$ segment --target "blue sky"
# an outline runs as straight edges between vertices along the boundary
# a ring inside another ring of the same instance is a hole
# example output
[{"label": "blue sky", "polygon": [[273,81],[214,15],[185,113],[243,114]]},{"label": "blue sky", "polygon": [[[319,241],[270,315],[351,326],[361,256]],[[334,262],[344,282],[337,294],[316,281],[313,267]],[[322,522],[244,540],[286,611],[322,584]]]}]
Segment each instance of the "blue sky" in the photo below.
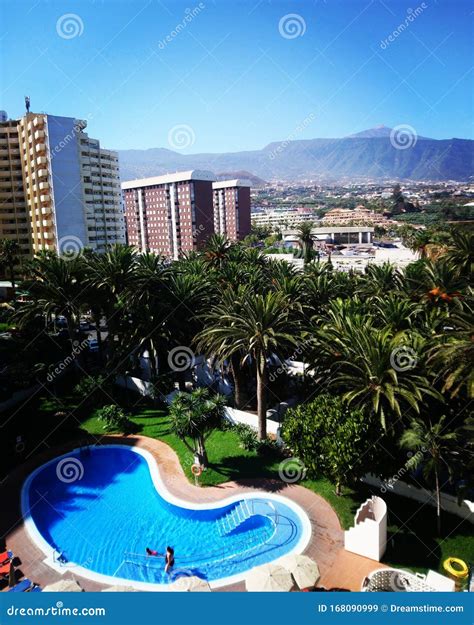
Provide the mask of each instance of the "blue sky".
[{"label": "blue sky", "polygon": [[14,117],[23,113],[23,95],[31,95],[32,110],[88,119],[88,133],[109,148],[183,148],[183,153],[232,151],[258,149],[275,140],[344,136],[382,123],[390,127],[409,123],[421,136],[473,138],[473,90],[472,5],[466,0],[305,0],[202,0],[60,0],[0,0],[0,20],[4,25],[0,51],[1,108]]}]

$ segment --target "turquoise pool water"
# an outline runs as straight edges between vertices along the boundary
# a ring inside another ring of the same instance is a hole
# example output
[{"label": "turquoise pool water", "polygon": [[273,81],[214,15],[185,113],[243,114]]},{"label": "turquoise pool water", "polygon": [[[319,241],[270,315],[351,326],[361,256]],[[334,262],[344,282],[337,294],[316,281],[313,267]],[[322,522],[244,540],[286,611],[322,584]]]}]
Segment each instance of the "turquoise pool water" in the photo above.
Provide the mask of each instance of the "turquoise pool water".
[{"label": "turquoise pool water", "polygon": [[[182,575],[197,575],[210,581],[237,575],[257,565],[271,561],[293,550],[301,543],[304,521],[299,510],[287,500],[262,493],[217,508],[193,509],[168,501],[169,496],[158,491],[160,484],[155,469],[142,454],[128,447],[115,445],[94,447],[75,451],[42,466],[31,476],[25,487],[23,498],[24,514],[36,526],[35,530],[51,549],[55,549],[69,566],[73,563],[94,573],[140,582],[166,584]],[[168,544],[175,549],[175,564],[172,575],[164,573],[163,558],[145,557],[146,546],[163,554]]]}]

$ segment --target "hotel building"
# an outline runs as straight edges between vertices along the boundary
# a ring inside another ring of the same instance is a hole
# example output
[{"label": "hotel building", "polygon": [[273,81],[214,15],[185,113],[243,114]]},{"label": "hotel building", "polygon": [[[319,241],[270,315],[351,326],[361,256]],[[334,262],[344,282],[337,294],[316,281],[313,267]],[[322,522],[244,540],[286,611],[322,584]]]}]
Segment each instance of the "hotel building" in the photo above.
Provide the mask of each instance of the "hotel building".
[{"label": "hotel building", "polygon": [[182,254],[199,248],[214,230],[213,199],[212,182],[215,177],[210,171],[192,170],[131,181],[122,183],[128,243],[143,251],[150,251],[176,260]]},{"label": "hotel building", "polygon": [[233,180],[217,181],[212,184],[213,192],[214,214],[214,229],[216,233],[224,235],[230,240],[234,241],[241,240],[250,233],[251,226],[250,213],[250,182],[239,179]]},{"label": "hotel building", "polygon": [[18,240],[24,255],[30,255],[42,250],[54,250],[60,252],[77,251],[85,246],[102,253],[110,244],[125,243],[125,227],[122,210],[117,153],[101,148],[99,141],[89,138],[85,132],[86,122],[72,118],[44,114],[28,113],[18,120],[6,120],[6,114],[0,117],[0,237]]}]

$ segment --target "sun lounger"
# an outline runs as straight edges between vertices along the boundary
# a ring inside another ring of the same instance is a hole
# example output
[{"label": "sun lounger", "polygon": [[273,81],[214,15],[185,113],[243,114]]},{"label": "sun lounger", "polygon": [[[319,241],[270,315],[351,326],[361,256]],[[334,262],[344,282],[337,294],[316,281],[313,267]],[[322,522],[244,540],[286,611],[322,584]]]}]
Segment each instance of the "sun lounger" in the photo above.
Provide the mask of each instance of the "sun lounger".
[{"label": "sun lounger", "polygon": [[42,588],[34,583],[30,579],[26,578],[20,582],[12,588],[7,591],[9,592],[41,592]]},{"label": "sun lounger", "polygon": [[9,561],[9,560],[13,558],[13,552],[9,551],[4,551],[0,553],[0,565],[2,565]]},{"label": "sun lounger", "polygon": [[5,564],[0,565],[0,576],[2,576],[4,577],[9,575],[11,565],[10,562],[3,563]]},{"label": "sun lounger", "polygon": [[26,592],[26,591],[30,590],[33,585],[32,581],[26,578],[20,582],[10,589],[9,588],[8,592]]}]

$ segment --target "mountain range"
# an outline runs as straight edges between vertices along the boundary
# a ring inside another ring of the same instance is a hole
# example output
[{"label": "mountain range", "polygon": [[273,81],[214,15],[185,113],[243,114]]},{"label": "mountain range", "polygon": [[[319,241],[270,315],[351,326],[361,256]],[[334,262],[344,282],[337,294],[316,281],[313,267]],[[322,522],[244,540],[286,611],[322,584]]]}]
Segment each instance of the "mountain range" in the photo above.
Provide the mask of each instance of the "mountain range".
[{"label": "mountain range", "polygon": [[255,177],[254,184],[258,186],[258,179],[269,181],[275,180],[288,181],[314,180],[324,182],[350,180],[390,180],[439,181],[446,180],[467,181],[474,176],[474,140],[454,138],[438,140],[414,135],[411,128],[398,127],[394,129],[381,126],[343,138],[331,139],[288,140],[271,143],[260,150],[220,153],[185,154],[165,148],[154,148],[143,150],[119,150],[121,177],[123,181],[191,169],[211,170],[219,177]]}]

